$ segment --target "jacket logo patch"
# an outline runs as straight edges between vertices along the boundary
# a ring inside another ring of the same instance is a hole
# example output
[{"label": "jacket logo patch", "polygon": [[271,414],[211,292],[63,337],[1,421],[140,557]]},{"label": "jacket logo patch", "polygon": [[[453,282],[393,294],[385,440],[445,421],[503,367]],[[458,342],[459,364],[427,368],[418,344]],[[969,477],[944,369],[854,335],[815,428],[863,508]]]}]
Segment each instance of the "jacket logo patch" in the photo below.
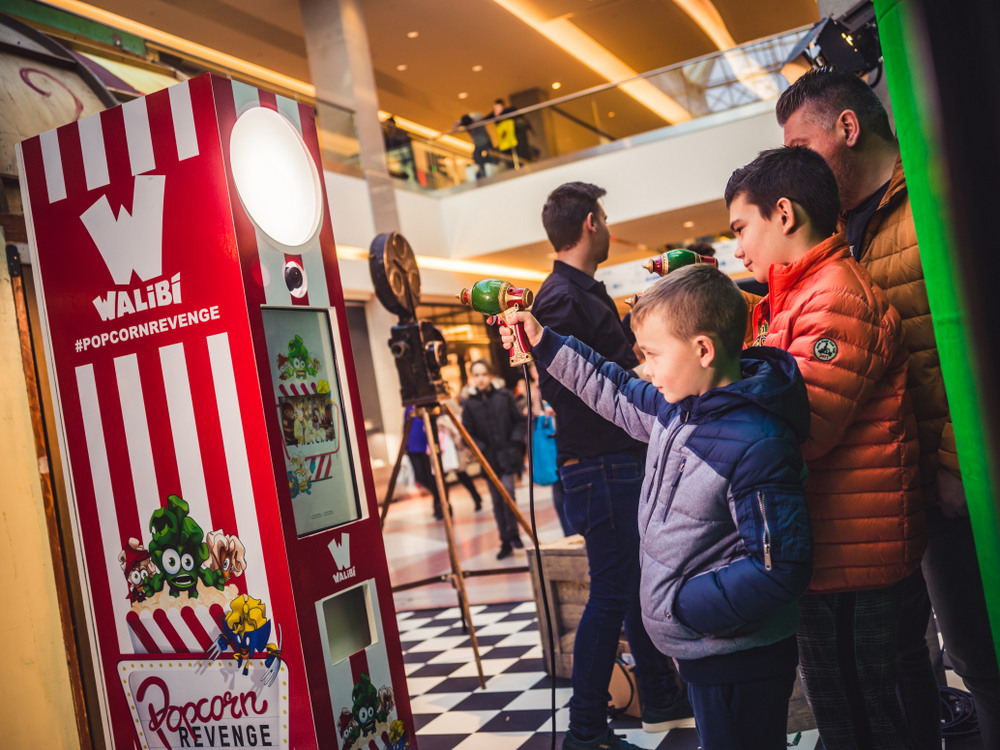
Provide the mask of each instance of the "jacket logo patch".
[{"label": "jacket logo patch", "polygon": [[828,338],[822,338],[815,343],[814,348],[814,354],[817,359],[821,361],[827,362],[835,358],[838,352],[837,344],[832,340]]}]

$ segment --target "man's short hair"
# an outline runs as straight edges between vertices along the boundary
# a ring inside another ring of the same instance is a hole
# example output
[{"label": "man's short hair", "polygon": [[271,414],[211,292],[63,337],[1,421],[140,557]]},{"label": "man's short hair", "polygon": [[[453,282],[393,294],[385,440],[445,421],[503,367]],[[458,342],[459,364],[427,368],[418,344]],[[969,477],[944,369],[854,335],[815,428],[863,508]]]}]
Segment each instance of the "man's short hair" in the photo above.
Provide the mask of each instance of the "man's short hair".
[{"label": "man's short hair", "polygon": [[641,295],[631,312],[631,324],[638,327],[651,315],[659,315],[668,329],[678,338],[687,340],[699,335],[709,335],[719,341],[725,354],[732,359],[738,359],[743,346],[747,324],[748,308],[744,295],[730,278],[716,267],[705,264],[693,264],[671,272]]},{"label": "man's short hair", "polygon": [[808,117],[825,128],[831,128],[840,114],[845,110],[853,110],[857,116],[863,133],[871,133],[886,141],[894,143],[896,138],[891,129],[887,113],[882,103],[871,87],[855,74],[832,67],[825,67],[811,70],[799,78],[780,95],[775,110],[778,124],[783,126],[792,115],[804,106],[808,109]]},{"label": "man's short hair", "polygon": [[730,178],[725,191],[726,206],[730,206],[737,196],[742,196],[749,203],[756,206],[764,218],[769,219],[780,198],[787,198],[803,207],[815,231],[825,239],[836,231],[841,205],[835,176],[823,157],[806,147],[796,146],[763,151],[753,162],[734,171]]},{"label": "man's short hair", "polygon": [[557,252],[571,248],[579,241],[583,233],[583,223],[591,212],[598,212],[598,200],[606,194],[606,190],[595,185],[581,182],[571,182],[562,185],[550,193],[542,211],[542,222],[550,242]]}]

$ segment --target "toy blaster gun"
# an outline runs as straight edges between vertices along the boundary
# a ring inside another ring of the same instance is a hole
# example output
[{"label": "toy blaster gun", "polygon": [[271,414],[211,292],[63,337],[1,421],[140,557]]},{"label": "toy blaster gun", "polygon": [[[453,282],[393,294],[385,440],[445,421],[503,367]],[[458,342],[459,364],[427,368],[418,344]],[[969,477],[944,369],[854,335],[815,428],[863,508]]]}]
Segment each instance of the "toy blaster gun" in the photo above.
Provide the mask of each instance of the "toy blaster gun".
[{"label": "toy blaster gun", "polygon": [[718,261],[714,258],[700,255],[692,251],[684,249],[675,249],[652,258],[643,266],[649,273],[664,276],[670,272],[687,265],[702,263],[708,264],[718,267]]},{"label": "toy blaster gun", "polygon": [[511,321],[511,316],[519,310],[529,308],[533,300],[533,293],[530,289],[514,287],[508,282],[497,279],[486,279],[475,283],[471,288],[465,288],[456,296],[462,303],[487,316],[489,324],[502,323],[514,331],[515,340],[510,352],[510,363],[512,367],[534,361],[522,324]]}]

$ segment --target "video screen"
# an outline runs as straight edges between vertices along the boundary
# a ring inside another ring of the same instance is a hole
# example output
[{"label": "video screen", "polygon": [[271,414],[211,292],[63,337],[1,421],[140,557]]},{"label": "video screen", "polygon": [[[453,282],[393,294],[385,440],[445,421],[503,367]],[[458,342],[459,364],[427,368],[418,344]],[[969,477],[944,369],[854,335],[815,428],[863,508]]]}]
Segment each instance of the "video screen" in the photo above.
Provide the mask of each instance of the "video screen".
[{"label": "video screen", "polygon": [[348,430],[348,419],[344,412],[341,381],[332,334],[330,313],[326,310],[275,308],[263,308],[262,314],[274,392],[273,397],[282,433],[283,451],[297,534],[301,537],[357,520],[361,515],[360,499]]}]

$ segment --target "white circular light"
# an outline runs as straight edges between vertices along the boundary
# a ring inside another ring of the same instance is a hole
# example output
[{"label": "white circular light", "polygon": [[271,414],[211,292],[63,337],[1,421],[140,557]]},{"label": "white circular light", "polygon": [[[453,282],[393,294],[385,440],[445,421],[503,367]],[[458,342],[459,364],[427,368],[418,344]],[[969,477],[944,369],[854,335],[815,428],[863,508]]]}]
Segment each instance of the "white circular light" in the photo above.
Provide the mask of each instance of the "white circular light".
[{"label": "white circular light", "polygon": [[408,68],[407,64],[399,64],[395,67],[397,71],[402,72],[406,71]]},{"label": "white circular light", "polygon": [[472,67],[472,71],[475,72],[480,72],[483,70],[483,66],[478,64]]},{"label": "white circular light", "polygon": [[556,81],[558,82],[554,82],[550,85],[553,90],[557,90],[562,87],[561,86],[561,82]]},{"label": "white circular light", "polygon": [[459,92],[457,96],[458,96],[459,99],[465,99],[469,96],[468,92]]},{"label": "white circular light", "polygon": [[417,38],[419,36],[419,32],[417,31],[411,31],[407,32],[406,36],[411,39]]},{"label": "white circular light", "polygon": [[256,106],[240,115],[230,134],[230,161],[237,192],[249,216],[259,229],[278,244],[290,248],[297,248],[311,240],[318,230],[322,214],[322,194],[317,169],[300,135],[287,119],[271,109]]}]

